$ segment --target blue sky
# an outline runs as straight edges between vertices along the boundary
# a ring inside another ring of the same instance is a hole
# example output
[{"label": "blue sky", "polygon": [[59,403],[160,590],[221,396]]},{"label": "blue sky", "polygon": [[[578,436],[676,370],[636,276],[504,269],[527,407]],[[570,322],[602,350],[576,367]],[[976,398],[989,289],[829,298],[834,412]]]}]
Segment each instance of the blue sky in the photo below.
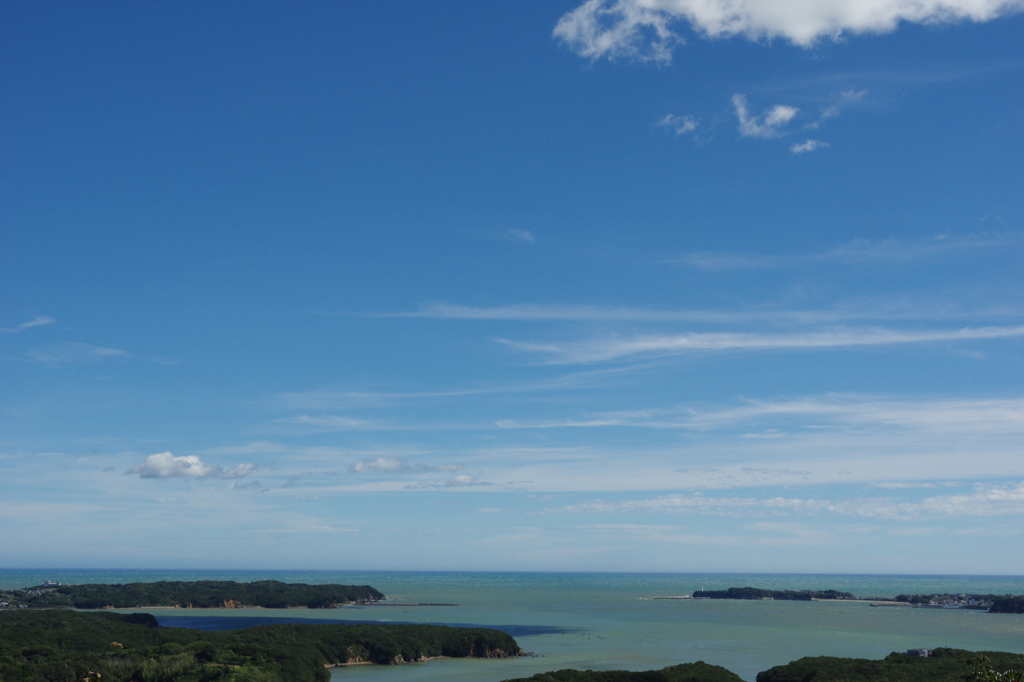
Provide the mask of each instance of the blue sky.
[{"label": "blue sky", "polygon": [[4,566],[388,569],[1017,573],[1024,558],[1024,306],[1020,263],[1024,254],[1023,5],[1003,0],[873,1],[572,0],[567,2],[329,3],[7,3],[0,19],[2,174],[0,186],[0,541]]}]

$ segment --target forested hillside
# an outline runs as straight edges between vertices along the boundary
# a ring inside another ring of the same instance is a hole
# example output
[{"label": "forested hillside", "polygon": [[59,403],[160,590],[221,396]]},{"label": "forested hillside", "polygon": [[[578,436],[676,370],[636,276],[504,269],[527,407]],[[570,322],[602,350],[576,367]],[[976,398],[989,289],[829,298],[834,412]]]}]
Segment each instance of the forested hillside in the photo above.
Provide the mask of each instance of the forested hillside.
[{"label": "forested hillside", "polygon": [[0,612],[0,680],[7,682],[49,682],[81,679],[88,671],[100,672],[103,682],[326,682],[330,676],[325,666],[357,662],[392,664],[422,660],[438,656],[495,658],[519,655],[520,649],[512,637],[498,630],[427,625],[329,625],[283,624],[221,632],[159,627],[155,618],[147,614],[85,613],[63,610],[23,610]]}]

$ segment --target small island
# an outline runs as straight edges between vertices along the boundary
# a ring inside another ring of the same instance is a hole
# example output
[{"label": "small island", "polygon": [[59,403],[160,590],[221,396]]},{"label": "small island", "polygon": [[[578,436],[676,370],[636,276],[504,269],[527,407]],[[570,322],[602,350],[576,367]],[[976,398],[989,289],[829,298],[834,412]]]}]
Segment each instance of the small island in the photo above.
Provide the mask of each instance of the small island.
[{"label": "small island", "polygon": [[698,590],[693,593],[693,599],[730,599],[753,600],[802,600],[806,601],[823,600],[856,599],[851,593],[832,590],[815,591],[807,590],[769,590],[751,587],[731,587],[726,590]]},{"label": "small island", "polygon": [[356,586],[333,584],[314,585],[266,580],[248,583],[204,580],[200,581],[163,581],[147,583],[64,585],[48,582],[38,586],[12,591],[0,591],[0,608],[71,608],[82,609],[164,607],[189,608],[334,608],[345,604],[372,603],[386,598],[383,593],[367,585]]},{"label": "small island", "polygon": [[503,658],[520,655],[521,649],[512,637],[498,630],[435,625],[319,624],[292,624],[264,625],[238,630],[212,632],[189,629],[160,627],[154,616],[144,613],[82,612],[67,610],[18,609],[0,612],[0,678],[5,682],[77,680],[87,677],[113,682],[329,682],[331,667],[358,664],[401,664],[443,657]]},{"label": "small island", "polygon": [[[1024,613],[1024,596],[981,594],[952,594],[948,593],[921,595],[899,595],[894,598],[870,597],[857,597],[851,593],[832,590],[772,590],[749,587],[731,587],[725,590],[698,590],[693,593],[692,599],[780,600],[800,600],[804,601],[829,600],[872,602],[872,605],[884,604],[905,605],[927,608],[933,608],[985,610],[989,613]],[[656,599],[678,599],[682,597],[656,597]]]},{"label": "small island", "polygon": [[724,667],[708,664],[702,661],[692,662],[667,667],[659,670],[643,671],[638,672],[619,670],[603,671],[567,669],[537,674],[530,677],[506,680],[503,682],[743,682],[742,678]]}]

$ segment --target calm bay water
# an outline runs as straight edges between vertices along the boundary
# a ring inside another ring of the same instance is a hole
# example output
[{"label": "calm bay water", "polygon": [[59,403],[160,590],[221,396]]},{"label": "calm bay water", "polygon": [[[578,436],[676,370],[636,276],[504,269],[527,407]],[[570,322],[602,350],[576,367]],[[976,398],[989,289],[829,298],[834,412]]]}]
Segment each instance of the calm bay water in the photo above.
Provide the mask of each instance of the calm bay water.
[{"label": "calm bay water", "polygon": [[[142,581],[215,579],[245,581],[275,579],[288,582],[370,584],[387,594],[393,606],[350,607],[326,611],[290,610],[150,610],[167,626],[227,627],[227,618],[290,620],[409,622],[479,625],[504,629],[536,657],[489,661],[445,660],[402,666],[357,666],[332,670],[335,682],[492,682],[565,667],[642,670],[696,660],[722,665],[751,681],[758,671],[804,656],[827,655],[878,658],[907,648],[948,646],[976,650],[1024,651],[1024,615],[993,614],[971,611],[876,607],[855,603],[703,600],[657,600],[652,597],[690,594],[693,590],[746,586],[781,589],[837,589],[863,596],[890,597],[900,593],[962,592],[1024,594],[1024,577],[729,574],[617,574],[418,572],[160,571],[0,570],[0,588],[24,587],[50,580],[71,583],[118,583]],[[458,603],[454,607],[410,605],[424,602]]]}]

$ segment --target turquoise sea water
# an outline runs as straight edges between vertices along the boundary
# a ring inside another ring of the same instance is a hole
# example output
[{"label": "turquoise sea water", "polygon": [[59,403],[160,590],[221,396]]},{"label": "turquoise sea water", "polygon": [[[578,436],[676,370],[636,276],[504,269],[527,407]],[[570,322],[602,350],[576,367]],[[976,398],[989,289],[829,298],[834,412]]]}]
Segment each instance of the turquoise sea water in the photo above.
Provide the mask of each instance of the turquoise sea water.
[{"label": "turquoise sea water", "polygon": [[[513,633],[522,647],[537,656],[505,660],[442,660],[402,666],[355,666],[332,670],[335,682],[492,682],[565,667],[642,670],[696,660],[722,665],[751,681],[758,671],[804,656],[827,655],[875,658],[909,648],[942,646],[1024,652],[1024,615],[990,614],[973,611],[877,607],[859,603],[701,600],[657,600],[652,597],[690,594],[693,590],[746,586],[782,589],[837,589],[863,596],[890,597],[900,593],[962,592],[1024,594],[1024,576],[878,576],[856,575],[531,573],[148,571],[0,570],[0,588],[25,587],[48,579],[71,583],[214,579],[246,581],[272,578],[289,582],[370,584],[387,594],[392,606],[347,607],[328,611],[290,610],[150,610],[168,624],[181,625],[208,618],[208,626],[229,617],[466,624],[499,627]],[[422,602],[458,603],[455,607],[409,605]]]}]

